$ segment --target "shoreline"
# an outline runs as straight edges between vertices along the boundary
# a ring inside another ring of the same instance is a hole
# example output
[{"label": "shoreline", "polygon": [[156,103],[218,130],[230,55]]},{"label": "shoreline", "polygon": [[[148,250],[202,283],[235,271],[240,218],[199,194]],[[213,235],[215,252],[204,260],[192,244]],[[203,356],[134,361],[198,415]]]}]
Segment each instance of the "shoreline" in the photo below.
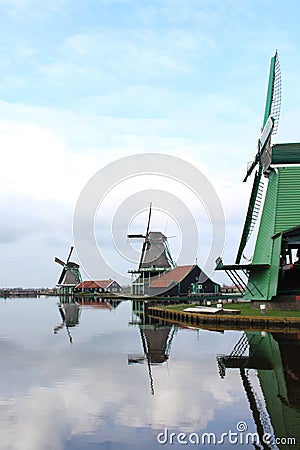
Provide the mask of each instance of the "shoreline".
[{"label": "shoreline", "polygon": [[300,318],[290,317],[283,317],[253,316],[230,315],[225,313],[213,315],[193,312],[185,312],[169,308],[149,306],[148,309],[148,314],[151,318],[158,319],[168,322],[179,324],[186,326],[193,326],[201,328],[206,328],[218,330],[248,330],[274,332],[286,331],[291,332],[299,332],[300,328]]}]

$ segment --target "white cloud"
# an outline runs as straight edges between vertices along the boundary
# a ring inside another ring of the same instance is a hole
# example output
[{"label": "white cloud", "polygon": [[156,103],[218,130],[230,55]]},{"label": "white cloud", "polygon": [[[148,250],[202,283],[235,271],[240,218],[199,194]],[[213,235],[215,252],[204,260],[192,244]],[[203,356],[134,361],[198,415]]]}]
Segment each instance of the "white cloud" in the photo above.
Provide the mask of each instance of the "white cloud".
[{"label": "white cloud", "polygon": [[1,146],[4,150],[3,157],[3,164],[6,169],[0,181],[1,190],[11,195],[15,193],[19,195],[26,195],[31,194],[34,198],[46,200],[55,199],[61,202],[74,202],[80,192],[80,187],[88,172],[92,174],[93,159],[76,153],[68,148],[65,142],[48,130],[29,122],[14,122],[2,121],[0,125],[0,134]]}]

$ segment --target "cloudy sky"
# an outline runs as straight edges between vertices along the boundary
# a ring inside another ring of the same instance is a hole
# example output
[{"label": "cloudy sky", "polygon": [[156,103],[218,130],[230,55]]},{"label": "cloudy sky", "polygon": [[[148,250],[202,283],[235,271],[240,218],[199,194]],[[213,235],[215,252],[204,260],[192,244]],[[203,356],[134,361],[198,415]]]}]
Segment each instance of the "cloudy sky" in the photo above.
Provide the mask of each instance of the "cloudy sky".
[{"label": "cloudy sky", "polygon": [[[279,131],[273,142],[292,142],[300,139],[297,121],[299,114],[299,43],[298,20],[300,9],[298,1],[260,0],[242,1],[185,0],[50,0],[0,0],[0,135],[1,151],[0,202],[0,286],[54,286],[60,270],[52,261],[56,255],[64,260],[73,241],[72,225],[75,206],[84,187],[97,171],[124,157],[149,153],[173,155],[190,163],[208,178],[221,201],[226,221],[224,259],[232,263],[237,250],[251,183],[241,184],[247,163],[255,153],[263,113],[270,57],[278,50],[283,79],[283,98]],[[115,196],[101,212],[101,217],[114,217],[114,212],[131,194],[149,186],[135,183],[133,188],[124,190],[117,203]],[[168,235],[181,226],[180,210],[172,222],[166,215],[153,214],[153,228],[167,229]],[[145,223],[145,213],[137,216],[134,232]],[[116,262],[119,273],[131,266],[124,260],[123,265]],[[105,234],[98,223],[97,235]],[[205,230],[206,224],[197,223],[199,229]],[[96,276],[102,278],[111,275],[107,272]],[[197,256],[201,262],[201,244]],[[180,188],[175,195],[180,198]]]}]

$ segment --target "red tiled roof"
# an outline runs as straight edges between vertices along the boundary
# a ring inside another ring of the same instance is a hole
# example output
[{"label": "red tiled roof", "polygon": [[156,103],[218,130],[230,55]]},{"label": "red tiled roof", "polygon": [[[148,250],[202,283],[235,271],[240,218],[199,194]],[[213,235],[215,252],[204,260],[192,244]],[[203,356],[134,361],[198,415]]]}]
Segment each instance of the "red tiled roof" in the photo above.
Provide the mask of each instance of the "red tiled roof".
[{"label": "red tiled roof", "polygon": [[106,289],[107,289],[114,280],[110,279],[111,280],[87,280],[80,283],[75,287],[78,289],[82,289],[82,288],[86,289],[91,288],[93,289],[101,287],[101,288]]},{"label": "red tiled roof", "polygon": [[150,283],[150,288],[167,288],[173,282],[178,283],[182,281],[195,266],[196,265],[188,265],[184,266],[179,266],[172,270],[164,272],[162,275],[153,278],[153,280],[151,284]]}]

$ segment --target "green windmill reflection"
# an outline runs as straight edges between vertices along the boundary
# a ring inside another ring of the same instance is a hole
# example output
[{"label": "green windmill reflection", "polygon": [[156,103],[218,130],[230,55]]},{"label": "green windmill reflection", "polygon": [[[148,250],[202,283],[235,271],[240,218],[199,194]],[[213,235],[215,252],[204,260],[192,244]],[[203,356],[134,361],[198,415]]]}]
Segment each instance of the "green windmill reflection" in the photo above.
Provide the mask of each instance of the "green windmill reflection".
[{"label": "green windmill reflection", "polygon": [[[267,433],[280,438],[294,438],[299,445],[300,438],[300,334],[274,334],[254,332],[246,332],[241,337],[229,355],[218,355],[217,359],[220,376],[225,379],[227,369],[239,369],[242,382],[259,436],[264,449],[269,449],[275,447],[263,443],[262,436]],[[286,441],[283,445],[277,444],[279,449],[296,449],[295,445]]]}]

